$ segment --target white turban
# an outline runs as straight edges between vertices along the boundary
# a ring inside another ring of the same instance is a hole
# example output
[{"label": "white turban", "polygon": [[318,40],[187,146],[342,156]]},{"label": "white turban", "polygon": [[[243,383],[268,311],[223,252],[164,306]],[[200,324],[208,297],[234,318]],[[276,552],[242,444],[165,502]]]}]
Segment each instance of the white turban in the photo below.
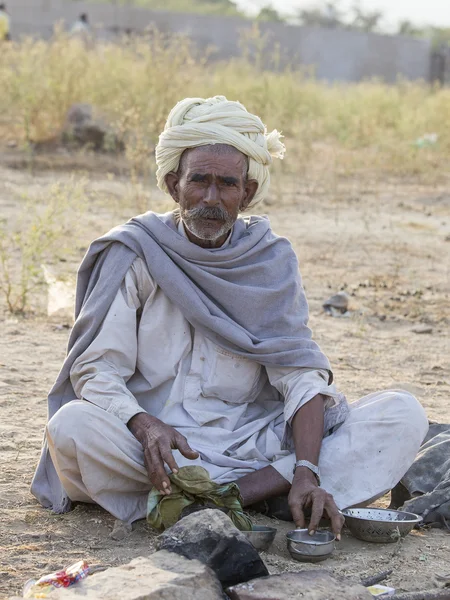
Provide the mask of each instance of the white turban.
[{"label": "white turban", "polygon": [[216,96],[208,99],[196,98],[187,98],[177,103],[170,113],[156,148],[156,161],[158,168],[156,174],[158,186],[164,192],[168,191],[164,178],[170,171],[177,171],[182,153],[187,149],[206,145],[225,144],[235,147],[249,158],[248,178],[258,180],[258,189],[250,207],[263,200],[267,193],[270,183],[269,166],[274,158],[284,158],[285,147],[281,140],[281,135],[276,129],[269,133],[259,117],[248,112],[240,102],[229,101],[223,96]]}]

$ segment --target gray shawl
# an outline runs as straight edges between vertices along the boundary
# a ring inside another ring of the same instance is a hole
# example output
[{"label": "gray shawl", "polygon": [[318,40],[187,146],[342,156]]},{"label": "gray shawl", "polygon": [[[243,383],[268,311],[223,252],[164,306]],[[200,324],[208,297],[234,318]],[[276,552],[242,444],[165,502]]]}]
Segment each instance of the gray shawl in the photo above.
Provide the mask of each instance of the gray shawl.
[{"label": "gray shawl", "polygon": [[[225,349],[263,364],[328,370],[332,379],[329,362],[312,338],[308,326],[308,306],[302,286],[296,254],[288,240],[273,233],[267,218],[255,216],[238,219],[234,226],[230,243],[222,249],[204,249],[192,243],[178,233],[176,221],[179,217],[178,211],[160,215],[150,212],[132,219],[93,242],[81,264],[78,274],[75,311],[76,321],[70,336],[67,357],[48,398],[48,415],[49,419],[66,403],[76,398],[70,379],[70,371],[74,362],[91,344],[128,270],[137,256],[145,261],[150,273],[160,288],[180,309],[190,324]],[[70,502],[61,485],[44,440],[41,458],[32,483],[32,492],[44,506],[59,512],[67,510]]]}]

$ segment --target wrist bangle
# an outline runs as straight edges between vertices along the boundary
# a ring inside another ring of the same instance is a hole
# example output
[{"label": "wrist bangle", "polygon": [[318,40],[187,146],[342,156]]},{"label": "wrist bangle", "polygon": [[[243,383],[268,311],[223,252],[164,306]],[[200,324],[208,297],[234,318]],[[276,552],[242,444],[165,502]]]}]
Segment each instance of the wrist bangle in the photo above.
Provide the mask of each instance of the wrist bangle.
[{"label": "wrist bangle", "polygon": [[321,483],[320,478],[320,472],[318,466],[315,465],[309,461],[305,460],[298,460],[295,464],[293,472],[295,473],[297,467],[305,467],[309,469],[315,476],[317,480],[319,487]]}]

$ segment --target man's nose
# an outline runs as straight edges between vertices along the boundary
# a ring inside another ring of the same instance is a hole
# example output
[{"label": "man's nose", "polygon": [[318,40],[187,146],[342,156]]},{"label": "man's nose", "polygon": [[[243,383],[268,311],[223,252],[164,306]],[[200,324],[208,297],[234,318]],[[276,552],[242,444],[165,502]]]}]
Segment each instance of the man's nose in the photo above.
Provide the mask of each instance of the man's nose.
[{"label": "man's nose", "polygon": [[220,192],[218,187],[215,183],[211,183],[208,187],[206,191],[206,193],[204,197],[204,202],[208,205],[212,206],[217,205],[220,203]]}]

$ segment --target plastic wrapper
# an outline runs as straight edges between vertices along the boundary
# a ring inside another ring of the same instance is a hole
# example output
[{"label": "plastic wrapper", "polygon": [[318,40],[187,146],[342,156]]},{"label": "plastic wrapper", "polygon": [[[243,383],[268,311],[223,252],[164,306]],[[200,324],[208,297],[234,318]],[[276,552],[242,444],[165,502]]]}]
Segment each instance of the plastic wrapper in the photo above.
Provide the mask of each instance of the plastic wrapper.
[{"label": "plastic wrapper", "polygon": [[376,584],[378,585],[374,585],[367,588],[370,593],[375,597],[384,598],[391,596],[395,594],[395,590],[394,588],[381,585]]},{"label": "plastic wrapper", "polygon": [[51,598],[54,588],[68,587],[78,582],[89,574],[89,566],[86,561],[82,560],[62,570],[43,576],[36,581],[32,579],[26,583],[23,592],[23,597],[32,599],[34,598],[38,599]]}]

